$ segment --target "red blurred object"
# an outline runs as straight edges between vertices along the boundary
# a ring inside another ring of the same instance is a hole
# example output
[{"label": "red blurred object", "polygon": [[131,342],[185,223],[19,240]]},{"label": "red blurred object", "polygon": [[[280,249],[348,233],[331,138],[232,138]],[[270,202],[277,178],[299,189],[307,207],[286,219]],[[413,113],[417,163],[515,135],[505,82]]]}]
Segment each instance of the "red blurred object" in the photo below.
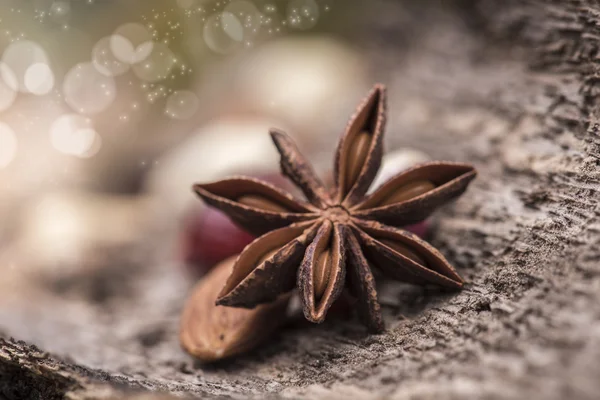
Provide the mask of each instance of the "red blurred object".
[{"label": "red blurred object", "polygon": [[[256,237],[243,230],[234,223],[222,212],[213,208],[204,206],[200,204],[189,211],[183,222],[179,240],[179,259],[187,265],[193,273],[202,275],[218,263],[225,259],[241,252]],[[278,174],[256,176],[260,179],[286,190],[290,190],[290,185],[284,177]]]},{"label": "red blurred object", "polygon": [[421,238],[425,238],[427,236],[429,229],[429,223],[426,219],[425,221],[417,222],[419,223],[403,226],[402,228],[415,234]]},{"label": "red blurred object", "polygon": [[244,247],[252,241],[254,237],[237,226],[224,214],[216,209],[199,207],[199,209],[192,211],[184,222],[185,226],[180,239],[180,256],[187,265],[194,267],[194,272],[204,273],[217,263],[233,255],[241,252]]}]

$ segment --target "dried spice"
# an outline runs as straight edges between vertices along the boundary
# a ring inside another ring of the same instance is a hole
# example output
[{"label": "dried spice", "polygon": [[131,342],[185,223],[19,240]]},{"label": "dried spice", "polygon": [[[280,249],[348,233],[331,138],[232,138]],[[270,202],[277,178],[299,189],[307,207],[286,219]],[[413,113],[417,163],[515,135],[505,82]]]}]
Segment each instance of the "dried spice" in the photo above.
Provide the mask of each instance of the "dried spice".
[{"label": "dried spice", "polygon": [[196,184],[193,189],[208,204],[219,209],[248,231],[261,236],[245,248],[236,261],[232,273],[219,295],[217,304],[249,308],[273,300],[297,286],[300,292],[305,318],[316,323],[323,321],[329,308],[345,286],[358,299],[357,308],[360,317],[370,330],[378,332],[384,329],[372,270],[377,268],[386,276],[402,281],[417,284],[431,283],[459,289],[464,281],[438,251],[415,235],[397,227],[422,221],[438,207],[463,193],[476,174],[474,167],[468,164],[452,162],[430,162],[414,167],[391,178],[370,195],[366,194],[380,167],[383,151],[383,138],[386,115],[385,87],[377,84],[357,109],[340,140],[335,156],[333,188],[327,189],[287,134],[276,130],[271,130],[271,136],[281,156],[281,172],[301,189],[308,201],[295,200],[290,194],[257,179],[237,177],[206,184]]},{"label": "dried spice", "polygon": [[253,348],[269,337],[285,320],[285,315],[290,295],[283,295],[273,302],[261,305],[251,310],[221,306],[215,304],[219,290],[231,273],[236,257],[234,256],[220,263],[205,277],[197,284],[187,302],[182,315],[180,326],[180,341],[184,349],[202,361],[209,362],[215,361],[242,353]]}]

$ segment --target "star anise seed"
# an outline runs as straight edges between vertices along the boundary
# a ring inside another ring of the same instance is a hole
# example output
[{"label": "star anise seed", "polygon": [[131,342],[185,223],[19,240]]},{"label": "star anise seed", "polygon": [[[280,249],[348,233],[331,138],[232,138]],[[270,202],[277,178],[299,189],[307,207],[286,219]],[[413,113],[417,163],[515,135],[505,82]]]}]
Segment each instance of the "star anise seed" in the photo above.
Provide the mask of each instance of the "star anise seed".
[{"label": "star anise seed", "polygon": [[435,284],[458,289],[464,282],[454,269],[436,249],[415,235],[398,227],[422,221],[438,207],[463,193],[476,175],[474,167],[468,164],[452,162],[431,162],[416,166],[391,178],[370,195],[366,194],[379,169],[383,153],[383,136],[386,117],[385,87],[377,84],[357,109],[340,140],[335,155],[333,188],[327,189],[291,139],[283,132],[271,129],[271,136],[281,156],[281,171],[303,191],[307,201],[294,199],[291,195],[264,182],[252,178],[236,177],[206,184],[196,184],[193,189],[208,204],[219,209],[248,231],[261,236],[247,246],[237,259],[230,277],[218,296],[217,304],[249,308],[275,300],[279,295],[299,287],[305,316],[309,320],[318,323],[323,321],[329,308],[345,287],[358,299],[358,314],[371,331],[380,331],[384,328],[372,270],[376,268],[388,277],[413,284]]}]

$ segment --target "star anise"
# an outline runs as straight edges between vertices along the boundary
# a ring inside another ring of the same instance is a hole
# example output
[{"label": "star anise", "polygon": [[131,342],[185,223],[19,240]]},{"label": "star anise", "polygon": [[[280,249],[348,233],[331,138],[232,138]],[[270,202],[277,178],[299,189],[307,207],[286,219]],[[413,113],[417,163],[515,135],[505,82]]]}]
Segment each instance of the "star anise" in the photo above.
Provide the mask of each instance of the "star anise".
[{"label": "star anise", "polygon": [[345,287],[358,299],[357,309],[362,320],[371,331],[381,331],[384,327],[376,292],[373,270],[378,269],[385,275],[394,279],[415,284],[431,283],[459,289],[464,281],[437,250],[417,236],[397,227],[421,221],[430,215],[437,207],[462,194],[476,174],[474,167],[468,164],[452,162],[431,162],[414,167],[391,178],[370,195],[366,194],[380,167],[383,151],[383,136],[386,117],[386,98],[384,85],[376,85],[360,105],[352,117],[337,147],[334,168],[334,189],[328,190],[289,137],[279,130],[271,130],[271,136],[281,156],[281,171],[302,190],[308,202],[294,199],[291,195],[269,184],[253,178],[235,177],[208,184],[196,184],[193,189],[208,204],[219,209],[248,231],[260,236],[245,248],[236,261],[231,275],[218,296],[217,305],[251,308],[276,299],[280,294],[291,291],[297,286],[301,295],[305,317],[312,322],[323,322],[329,308]]}]

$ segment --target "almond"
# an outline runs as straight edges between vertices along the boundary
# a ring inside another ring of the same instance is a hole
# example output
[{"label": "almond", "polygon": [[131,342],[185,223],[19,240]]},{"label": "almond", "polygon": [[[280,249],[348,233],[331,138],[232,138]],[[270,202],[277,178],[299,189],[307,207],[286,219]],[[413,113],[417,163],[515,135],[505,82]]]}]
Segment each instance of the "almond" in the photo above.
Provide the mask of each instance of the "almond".
[{"label": "almond", "polygon": [[217,297],[231,272],[237,256],[226,259],[219,264],[195,286],[183,310],[180,328],[180,341],[183,348],[189,353],[200,360],[206,362],[212,362],[233,356],[253,349],[270,336],[285,320],[286,311],[290,296],[284,295],[274,302],[258,306],[252,309],[237,308],[215,305]]}]

